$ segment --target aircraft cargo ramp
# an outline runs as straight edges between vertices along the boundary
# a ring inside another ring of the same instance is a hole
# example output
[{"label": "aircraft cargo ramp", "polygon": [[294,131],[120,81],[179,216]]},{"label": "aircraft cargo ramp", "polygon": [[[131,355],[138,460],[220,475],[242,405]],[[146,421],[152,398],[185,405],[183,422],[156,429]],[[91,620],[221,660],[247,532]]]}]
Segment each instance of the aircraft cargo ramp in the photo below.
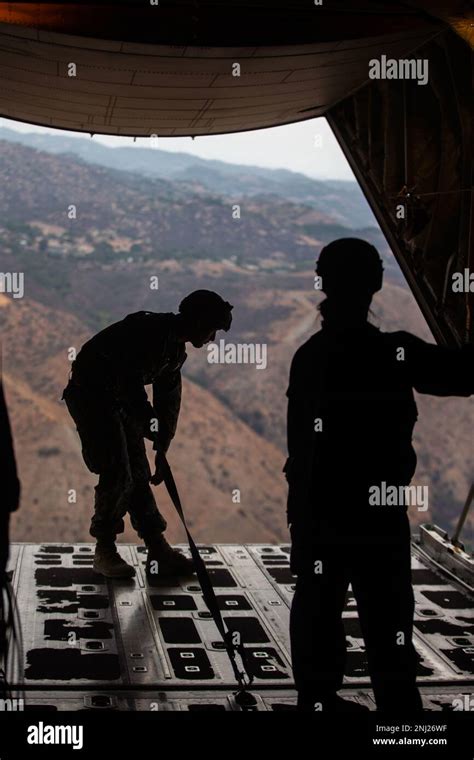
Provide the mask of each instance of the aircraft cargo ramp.
[{"label": "aircraft cargo ramp", "polygon": [[[294,709],[296,694],[293,688],[288,629],[290,606],[295,580],[289,569],[289,547],[284,545],[219,545],[199,547],[213,584],[224,619],[232,619],[232,628],[239,631],[246,648],[254,681],[250,690],[255,700],[242,708],[235,700],[236,684],[228,656],[204,600],[196,576],[174,583],[156,580],[151,586],[145,575],[145,548],[121,543],[120,552],[136,569],[136,577],[129,581],[108,580],[92,571],[93,544],[15,544],[11,546],[10,568],[22,625],[25,666],[24,681],[25,709],[71,710],[164,711],[235,710],[274,711]],[[418,679],[426,711],[466,710],[474,688],[474,605],[472,599],[472,562],[464,552],[447,551],[439,532],[425,528],[412,541],[412,567],[416,604],[414,644],[420,656]],[[344,615],[348,651],[344,695],[375,709],[355,602],[349,588]]]}]

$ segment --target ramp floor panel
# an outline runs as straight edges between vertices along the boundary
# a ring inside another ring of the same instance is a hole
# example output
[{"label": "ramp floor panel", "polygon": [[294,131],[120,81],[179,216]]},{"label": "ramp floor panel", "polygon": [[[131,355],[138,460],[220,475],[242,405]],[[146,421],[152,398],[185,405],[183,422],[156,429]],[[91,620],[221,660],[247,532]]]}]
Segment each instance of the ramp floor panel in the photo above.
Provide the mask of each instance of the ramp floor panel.
[{"label": "ramp floor panel", "polygon": [[[48,709],[145,710],[240,710],[234,699],[235,678],[217,629],[204,602],[197,576],[176,580],[147,579],[145,573],[146,551],[142,546],[119,544],[119,550],[124,559],[136,568],[136,577],[130,580],[108,580],[92,570],[94,546],[90,544],[12,544],[9,566],[20,612],[24,649],[26,709],[47,705]],[[290,657],[289,614],[296,578],[290,574],[288,545],[219,545],[198,547],[208,568],[223,616],[241,635],[254,679],[252,690],[256,702],[252,710],[281,710],[294,708],[295,700]],[[454,699],[464,699],[473,692],[474,606],[465,585],[443,572],[413,546],[412,560],[413,578],[416,602],[414,643],[420,656],[418,675],[426,710],[453,710]],[[363,642],[354,599],[350,588],[343,615],[348,653],[345,685],[346,695],[374,708]]]}]

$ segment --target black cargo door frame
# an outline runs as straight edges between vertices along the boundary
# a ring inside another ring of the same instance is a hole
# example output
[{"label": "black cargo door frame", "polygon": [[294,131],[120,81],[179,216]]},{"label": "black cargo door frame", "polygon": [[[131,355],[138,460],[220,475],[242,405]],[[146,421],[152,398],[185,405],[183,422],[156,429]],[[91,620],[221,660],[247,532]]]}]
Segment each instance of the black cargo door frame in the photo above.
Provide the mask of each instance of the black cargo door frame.
[{"label": "black cargo door frame", "polygon": [[[448,29],[412,53],[410,57],[428,60],[429,79],[425,86],[411,80],[371,80],[362,88],[330,109],[326,117],[369,203],[432,332],[438,342],[454,346],[474,341],[474,292],[455,293],[452,289],[453,272],[474,272],[474,253],[472,249],[472,178],[474,169],[471,148],[472,51],[467,43]],[[397,214],[406,214],[404,219],[397,218]]]}]

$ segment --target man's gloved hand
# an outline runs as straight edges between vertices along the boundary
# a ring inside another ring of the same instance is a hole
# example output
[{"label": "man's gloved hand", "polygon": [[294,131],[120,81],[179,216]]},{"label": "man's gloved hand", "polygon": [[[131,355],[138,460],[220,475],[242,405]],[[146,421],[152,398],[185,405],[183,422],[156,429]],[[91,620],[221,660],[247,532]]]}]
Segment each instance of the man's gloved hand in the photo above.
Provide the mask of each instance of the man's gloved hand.
[{"label": "man's gloved hand", "polygon": [[154,485],[158,485],[162,483],[164,479],[164,475],[161,468],[160,463],[160,459],[158,451],[155,455],[155,470],[154,474],[150,477],[150,483]]}]

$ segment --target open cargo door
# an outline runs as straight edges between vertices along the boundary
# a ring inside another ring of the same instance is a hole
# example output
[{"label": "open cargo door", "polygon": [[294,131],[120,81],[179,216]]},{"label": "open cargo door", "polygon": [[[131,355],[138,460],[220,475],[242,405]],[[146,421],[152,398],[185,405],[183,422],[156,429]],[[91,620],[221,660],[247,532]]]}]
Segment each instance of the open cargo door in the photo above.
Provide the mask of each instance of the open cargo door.
[{"label": "open cargo door", "polygon": [[474,254],[472,248],[472,111],[472,54],[469,44],[451,30],[447,30],[420,47],[411,57],[427,61],[429,75],[426,85],[411,79],[375,79],[331,108],[326,115],[367,198],[429,325],[438,341],[450,344],[474,343]]}]

